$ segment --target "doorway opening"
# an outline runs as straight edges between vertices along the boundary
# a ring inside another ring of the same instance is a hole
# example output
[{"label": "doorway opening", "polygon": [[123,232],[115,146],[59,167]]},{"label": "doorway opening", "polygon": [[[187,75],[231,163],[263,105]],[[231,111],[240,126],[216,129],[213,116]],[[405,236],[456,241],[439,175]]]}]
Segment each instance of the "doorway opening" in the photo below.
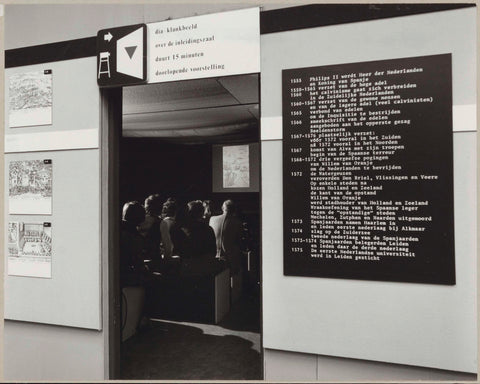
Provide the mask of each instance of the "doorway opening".
[{"label": "doorway opening", "polygon": [[[119,379],[186,380],[263,380],[261,345],[261,282],[259,98],[259,74],[243,75],[123,87],[122,135],[120,140],[119,195],[120,208],[125,213],[120,231],[121,372]],[[144,215],[144,219],[128,222],[136,213]]]}]

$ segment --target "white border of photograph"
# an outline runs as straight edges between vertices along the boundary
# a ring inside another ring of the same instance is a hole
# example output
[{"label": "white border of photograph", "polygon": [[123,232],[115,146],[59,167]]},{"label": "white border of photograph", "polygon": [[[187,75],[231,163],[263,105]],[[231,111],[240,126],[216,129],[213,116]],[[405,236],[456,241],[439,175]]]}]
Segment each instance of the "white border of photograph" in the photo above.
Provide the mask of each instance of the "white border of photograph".
[{"label": "white border of photograph", "polygon": [[52,121],[53,91],[53,77],[52,70],[47,69],[43,71],[35,71],[19,73],[10,75],[9,80],[9,127],[11,128],[32,126],[51,125]]}]

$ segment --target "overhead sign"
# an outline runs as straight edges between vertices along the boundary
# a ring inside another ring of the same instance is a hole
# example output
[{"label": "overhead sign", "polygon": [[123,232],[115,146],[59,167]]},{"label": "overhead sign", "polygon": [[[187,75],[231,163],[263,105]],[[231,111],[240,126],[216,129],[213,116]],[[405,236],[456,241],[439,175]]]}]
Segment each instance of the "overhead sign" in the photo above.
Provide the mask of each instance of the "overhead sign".
[{"label": "overhead sign", "polygon": [[260,72],[260,40],[259,7],[242,10],[212,14],[147,24],[149,38],[148,83],[155,83],[189,79],[203,78]]},{"label": "overhead sign", "polygon": [[110,87],[145,83],[147,78],[146,63],[147,59],[146,48],[146,34],[147,29],[145,23],[136,25],[100,30],[97,36],[97,82],[100,87]]}]

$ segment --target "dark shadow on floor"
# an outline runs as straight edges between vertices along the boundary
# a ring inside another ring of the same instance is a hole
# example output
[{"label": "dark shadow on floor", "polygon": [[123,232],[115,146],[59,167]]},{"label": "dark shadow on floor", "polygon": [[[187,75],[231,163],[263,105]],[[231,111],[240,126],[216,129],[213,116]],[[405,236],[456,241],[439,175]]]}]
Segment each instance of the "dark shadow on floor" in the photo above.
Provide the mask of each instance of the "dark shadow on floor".
[{"label": "dark shadow on floor", "polygon": [[204,333],[200,327],[170,322],[152,322],[150,327],[125,342],[122,347],[122,379],[155,380],[261,380],[261,362],[260,353],[252,348],[253,343],[245,338],[232,335],[218,336]]}]

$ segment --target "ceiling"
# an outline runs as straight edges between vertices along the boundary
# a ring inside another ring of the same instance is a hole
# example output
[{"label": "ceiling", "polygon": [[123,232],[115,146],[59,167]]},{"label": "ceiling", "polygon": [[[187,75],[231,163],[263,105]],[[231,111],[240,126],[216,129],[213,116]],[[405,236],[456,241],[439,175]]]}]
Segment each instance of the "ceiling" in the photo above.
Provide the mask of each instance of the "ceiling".
[{"label": "ceiling", "polygon": [[123,137],[153,137],[183,144],[224,143],[236,143],[254,141],[258,140],[259,100],[259,93],[258,74],[191,80],[123,87]]}]

